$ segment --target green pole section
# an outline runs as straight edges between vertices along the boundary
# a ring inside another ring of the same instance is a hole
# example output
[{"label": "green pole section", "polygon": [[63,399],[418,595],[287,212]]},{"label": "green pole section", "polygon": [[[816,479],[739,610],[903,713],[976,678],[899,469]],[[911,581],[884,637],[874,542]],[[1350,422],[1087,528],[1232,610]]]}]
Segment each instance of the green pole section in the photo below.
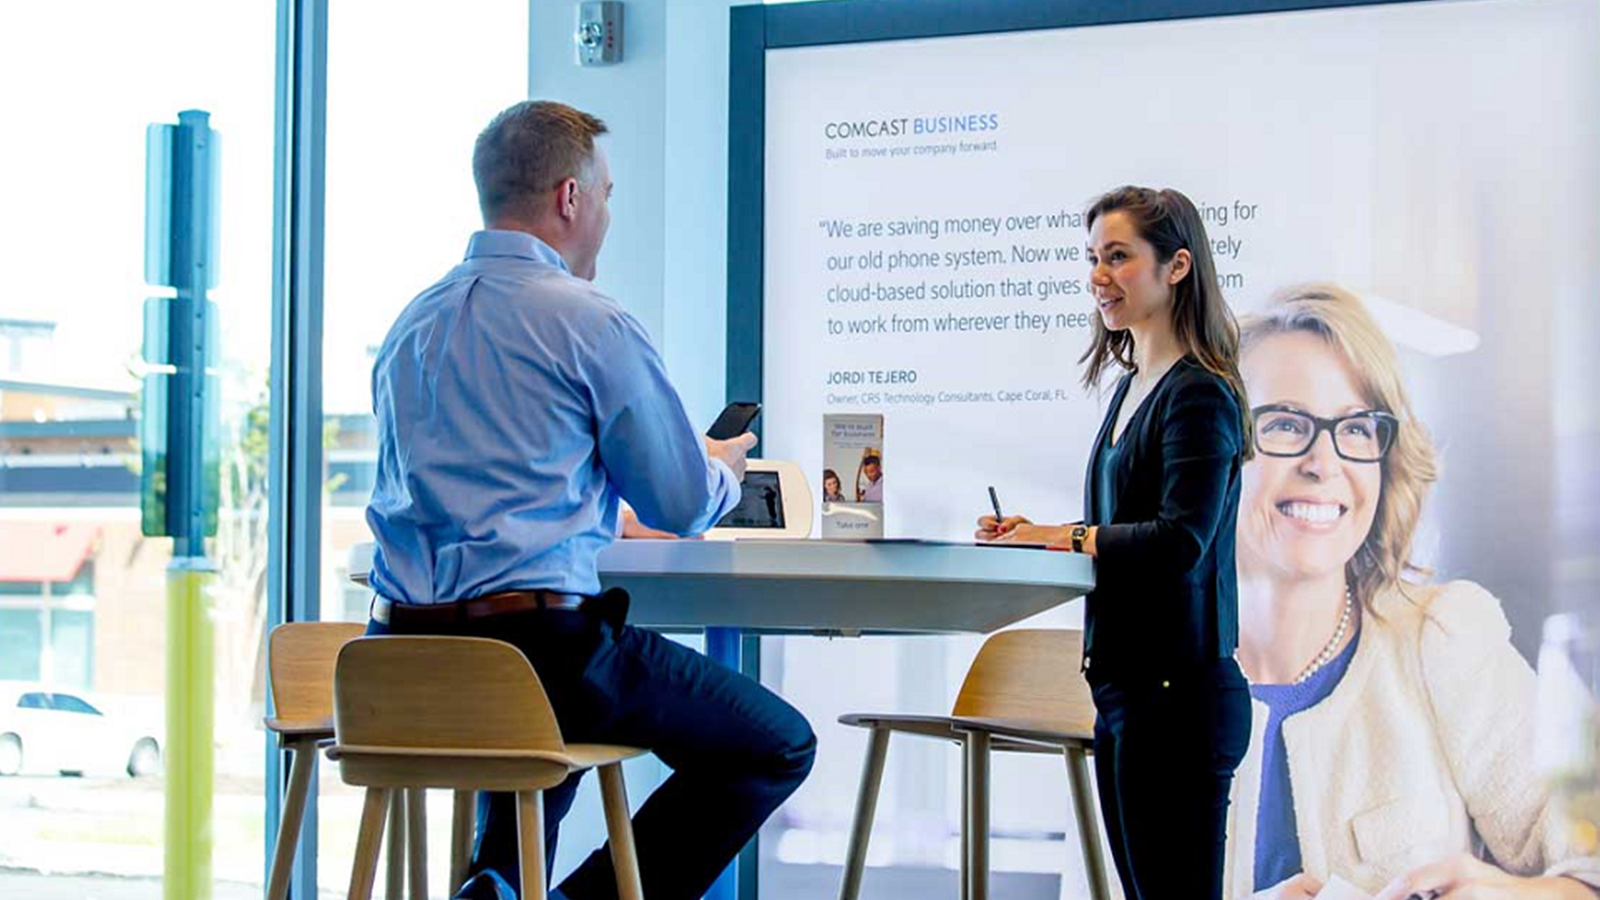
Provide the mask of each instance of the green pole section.
[{"label": "green pole section", "polygon": [[166,765],[164,900],[206,900],[212,896],[212,814],[214,755],[214,640],[211,584],[216,574],[213,564],[204,558],[178,557],[168,567],[166,731]]}]

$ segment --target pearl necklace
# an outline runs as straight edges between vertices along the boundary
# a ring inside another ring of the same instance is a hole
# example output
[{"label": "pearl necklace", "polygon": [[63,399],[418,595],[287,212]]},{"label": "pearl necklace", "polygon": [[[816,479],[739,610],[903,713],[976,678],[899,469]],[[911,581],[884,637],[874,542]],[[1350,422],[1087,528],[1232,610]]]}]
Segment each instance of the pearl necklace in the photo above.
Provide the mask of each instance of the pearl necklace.
[{"label": "pearl necklace", "polygon": [[1351,592],[1347,585],[1345,592],[1345,601],[1341,615],[1335,630],[1329,641],[1294,681],[1295,685],[1302,684],[1331,662],[1338,655],[1339,649],[1349,629],[1352,620],[1354,604]]}]

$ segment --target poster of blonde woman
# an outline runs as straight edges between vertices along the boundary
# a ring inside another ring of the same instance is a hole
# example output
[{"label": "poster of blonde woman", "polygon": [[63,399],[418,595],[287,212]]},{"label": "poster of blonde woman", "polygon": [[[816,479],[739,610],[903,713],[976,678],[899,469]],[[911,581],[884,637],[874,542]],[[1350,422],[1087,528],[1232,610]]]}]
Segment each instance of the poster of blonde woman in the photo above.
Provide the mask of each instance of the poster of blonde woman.
[{"label": "poster of blonde woman", "polygon": [[[1600,858],[1560,814],[1536,768],[1536,672],[1515,642],[1507,607],[1532,605],[1543,597],[1499,596],[1489,582],[1518,585],[1492,558],[1464,561],[1445,570],[1426,564],[1421,526],[1436,491],[1468,475],[1451,471],[1452,453],[1469,435],[1437,435],[1414,407],[1398,350],[1357,294],[1331,283],[1286,288],[1241,320],[1241,368],[1254,418],[1257,455],[1244,467],[1237,530],[1241,666],[1251,684],[1255,723],[1248,752],[1236,775],[1230,811],[1227,885],[1230,897],[1312,898],[1336,878],[1383,900],[1419,898],[1592,898],[1600,893]],[[1468,513],[1483,522],[1516,517],[1485,505]],[[1437,531],[1473,528],[1471,519],[1432,520]],[[1497,411],[1481,406],[1462,418],[1495,420]],[[1478,496],[1495,496],[1495,487],[1479,483]]]}]

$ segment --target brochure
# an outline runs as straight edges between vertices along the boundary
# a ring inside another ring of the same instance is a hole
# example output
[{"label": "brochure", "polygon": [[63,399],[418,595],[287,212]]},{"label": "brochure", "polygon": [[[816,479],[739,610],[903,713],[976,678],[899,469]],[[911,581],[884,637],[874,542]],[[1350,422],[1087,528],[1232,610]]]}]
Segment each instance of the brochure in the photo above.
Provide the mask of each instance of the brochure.
[{"label": "brochure", "polygon": [[869,539],[884,537],[884,496],[885,484],[884,447],[884,417],[880,414],[824,414],[822,491],[820,536],[829,539]]}]

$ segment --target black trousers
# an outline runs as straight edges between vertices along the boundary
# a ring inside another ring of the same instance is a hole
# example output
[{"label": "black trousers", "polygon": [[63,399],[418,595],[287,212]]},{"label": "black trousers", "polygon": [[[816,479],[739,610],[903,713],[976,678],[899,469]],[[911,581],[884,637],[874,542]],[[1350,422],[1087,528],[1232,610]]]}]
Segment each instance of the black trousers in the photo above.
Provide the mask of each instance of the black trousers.
[{"label": "black trousers", "polygon": [[1114,861],[1127,900],[1209,900],[1221,897],[1227,805],[1234,772],[1246,752],[1250,734],[1251,711],[1247,682],[1231,657],[1163,677],[1100,679],[1091,668],[1090,677],[1097,712],[1094,757],[1101,809]]},{"label": "black trousers", "polygon": [[[495,638],[516,645],[532,663],[554,708],[565,740],[574,743],[613,743],[648,748],[674,772],[635,813],[633,824],[644,893],[653,900],[698,900],[773,811],[799,786],[811,769],[817,742],[808,721],[793,707],[749,678],[652,632],[625,626],[626,594],[612,590],[583,611],[534,611],[496,616],[426,633]],[[480,793],[478,830],[470,875],[493,871],[507,885],[519,884],[514,795]],[[572,900],[596,900],[618,896],[608,847],[593,852],[558,888]],[[581,774],[544,793],[548,868],[553,863],[560,822],[572,804]],[[411,633],[375,622],[369,624],[368,634]]]}]

